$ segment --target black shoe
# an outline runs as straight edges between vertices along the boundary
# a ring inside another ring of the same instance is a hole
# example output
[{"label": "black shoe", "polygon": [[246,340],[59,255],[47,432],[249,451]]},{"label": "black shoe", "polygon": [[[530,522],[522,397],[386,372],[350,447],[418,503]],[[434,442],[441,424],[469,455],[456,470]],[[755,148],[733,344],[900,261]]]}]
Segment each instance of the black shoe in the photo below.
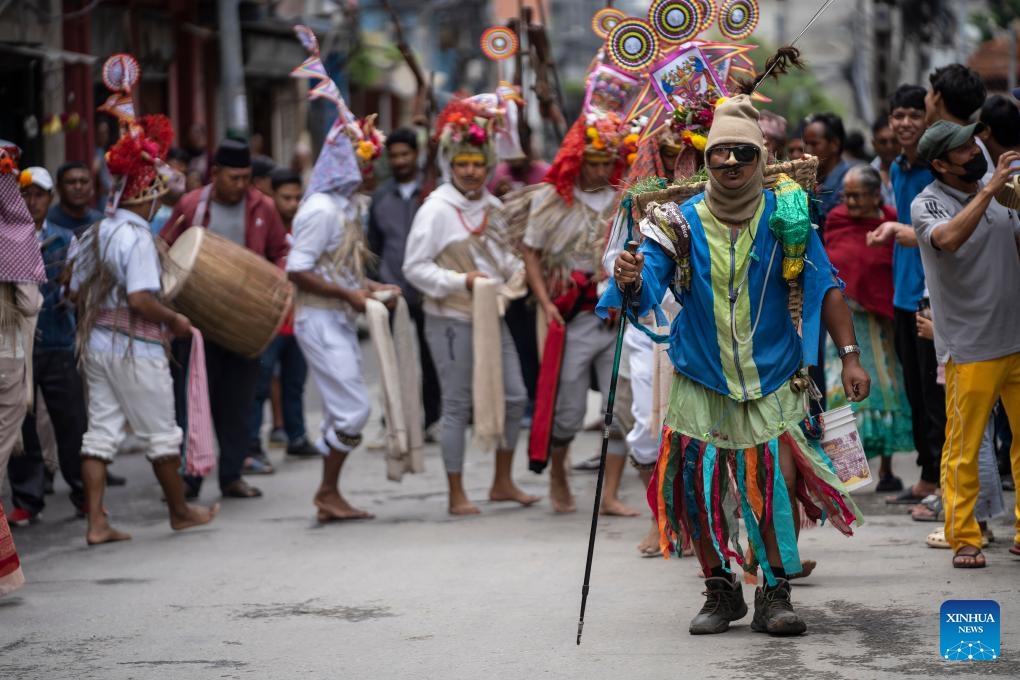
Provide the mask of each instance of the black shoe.
[{"label": "black shoe", "polygon": [[122,486],[126,485],[126,478],[121,476],[116,475],[111,472],[107,469],[106,476],[106,484],[111,487],[118,486]]},{"label": "black shoe", "polygon": [[286,451],[287,455],[302,458],[321,457],[322,453],[305,438],[303,438],[293,443],[288,445]]},{"label": "black shoe", "polygon": [[718,577],[709,578],[705,582],[706,590],[703,594],[707,597],[705,603],[699,612],[692,620],[689,627],[690,634],[694,635],[723,633],[728,630],[730,623],[744,617],[747,613],[748,609],[742,595],[741,583],[738,577],[732,576],[728,578]]},{"label": "black shoe", "polygon": [[755,632],[765,632],[774,636],[789,636],[800,635],[806,631],[806,624],[792,608],[789,580],[778,578],[776,586],[757,587],[755,597],[755,609],[750,629]]},{"label": "black shoe", "polygon": [[902,491],[904,487],[901,479],[893,475],[882,476],[881,478],[876,486],[875,491],[879,493],[886,492],[893,492]]}]

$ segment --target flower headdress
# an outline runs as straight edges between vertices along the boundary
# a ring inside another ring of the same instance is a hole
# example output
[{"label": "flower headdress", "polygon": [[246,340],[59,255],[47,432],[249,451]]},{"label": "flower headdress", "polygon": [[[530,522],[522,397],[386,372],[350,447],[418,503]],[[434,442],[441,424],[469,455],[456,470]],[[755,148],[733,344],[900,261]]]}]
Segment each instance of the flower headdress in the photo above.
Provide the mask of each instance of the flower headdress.
[{"label": "flower headdress", "polygon": [[140,67],[133,56],[123,53],[110,56],[104,64],[102,75],[104,83],[112,94],[99,109],[116,117],[120,127],[120,138],[105,154],[108,171],[114,176],[114,184],[106,208],[106,215],[112,215],[120,205],[139,205],[158,198],[168,192],[171,172],[165,160],[174,136],[172,125],[167,117],[161,114],[136,117],[132,94],[133,88],[140,78]]},{"label": "flower headdress", "polygon": [[475,98],[457,98],[450,101],[439,114],[436,125],[436,140],[438,144],[438,158],[439,168],[445,181],[449,179],[450,165],[456,160],[469,157],[482,158],[489,169],[495,165],[494,130],[495,125],[494,112],[485,107],[482,101]]},{"label": "flower headdress", "polygon": [[375,127],[375,114],[359,120],[349,109],[339,89],[327,72],[321,60],[319,45],[314,32],[306,26],[296,25],[293,30],[310,56],[290,73],[296,78],[311,78],[316,82],[308,92],[309,99],[324,99],[333,103],[337,110],[338,116],[328,134],[309,181],[308,194],[334,191],[348,197],[356,191],[365,177],[371,176],[374,170],[374,162],[380,157],[385,141],[385,135]]}]

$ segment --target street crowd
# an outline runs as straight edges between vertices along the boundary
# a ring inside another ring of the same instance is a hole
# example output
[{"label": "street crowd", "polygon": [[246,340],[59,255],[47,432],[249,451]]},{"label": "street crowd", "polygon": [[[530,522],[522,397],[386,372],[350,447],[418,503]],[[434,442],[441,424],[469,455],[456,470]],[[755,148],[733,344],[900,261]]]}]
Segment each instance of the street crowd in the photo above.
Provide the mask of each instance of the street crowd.
[{"label": "street crowd", "polygon": [[[448,511],[459,516],[481,512],[461,480],[468,432],[496,454],[489,499],[529,506],[539,501],[514,482],[514,453],[526,449],[532,470],[549,469],[549,499],[554,512],[576,511],[569,471],[598,468],[596,451],[568,451],[584,422],[589,388],[608,396],[622,310],[629,319],[601,512],[639,517],[617,494],[629,460],[653,491],[653,522],[637,547],[641,556],[694,552],[705,570],[707,602],[691,624],[691,633],[720,633],[747,612],[732,563],[761,574],[752,630],[798,635],[806,626],[790,605],[789,579],[810,575],[816,561],[799,559],[796,544],[801,525],[825,517],[847,534],[863,518],[809,432],[820,411],[852,403],[863,449],[880,463],[874,490],[932,528],[925,543],[950,550],[954,568],[986,567],[982,546],[996,539],[991,523],[1010,511],[1003,499],[1020,467],[1010,431],[1020,425],[1020,199],[1011,174],[1020,160],[1020,110],[1014,97],[988,93],[976,73],[954,63],[934,70],[926,83],[900,85],[870,129],[871,154],[836,114],[822,112],[791,122],[738,93],[716,104],[698,148],[681,124],[636,144],[624,121],[582,113],[549,165],[524,148],[499,156],[496,141],[503,133],[487,99],[455,99],[429,131],[404,127],[384,135],[337,100],[338,117],[314,165],[302,154],[283,165],[262,154],[260,139],[224,139],[210,152],[200,126],[179,147],[168,144],[150,118],[105,117],[95,157],[6,171],[2,229],[13,233],[26,210],[43,273],[22,275],[16,260],[0,253],[0,474],[10,484],[5,519],[16,532],[46,531],[45,512],[59,472],[90,545],[128,539],[108,521],[105,487],[125,483],[112,464],[124,451],[141,450],[152,462],[174,530],[211,522],[218,507],[195,505],[207,470],[187,463],[190,364],[202,350],[219,488],[224,499],[255,499],[263,494],[250,479],[276,471],[267,445],[280,444],[289,458],[320,459],[324,468],[312,500],[321,522],[372,518],[344,498],[339,484],[345,459],[362,444],[408,456],[399,473],[416,471],[415,448],[438,443],[448,479]],[[254,358],[192,333],[192,322],[161,296],[161,257],[196,224],[285,271],[296,292],[293,307],[262,354]],[[375,418],[360,359],[373,307],[385,308],[388,343],[414,348],[415,366],[404,364],[384,390],[420,392],[411,409]],[[707,186],[688,200],[653,204],[633,221],[638,253],[623,250],[621,199],[643,178],[681,181],[705,166]],[[790,180],[762,184],[769,165],[814,158],[818,166],[806,191]],[[646,327],[668,327],[667,398],[659,403],[655,349]],[[323,424],[308,429],[303,396],[310,375],[322,396]],[[730,545],[725,516],[748,523],[747,546]],[[133,140],[148,150],[126,165],[117,146]],[[787,289],[802,291],[800,318],[788,313]],[[1010,551],[1020,557],[1020,512],[1016,531]]]}]

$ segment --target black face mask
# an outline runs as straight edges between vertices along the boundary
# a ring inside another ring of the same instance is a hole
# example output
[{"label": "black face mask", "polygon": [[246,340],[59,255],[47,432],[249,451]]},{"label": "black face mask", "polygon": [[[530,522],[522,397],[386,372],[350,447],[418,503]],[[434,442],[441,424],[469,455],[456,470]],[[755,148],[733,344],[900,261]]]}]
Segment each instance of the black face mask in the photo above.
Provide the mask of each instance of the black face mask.
[{"label": "black face mask", "polygon": [[987,171],[988,167],[987,161],[982,152],[970,160],[966,163],[958,166],[964,169],[964,173],[958,176],[960,180],[968,183],[977,181],[984,177]]}]

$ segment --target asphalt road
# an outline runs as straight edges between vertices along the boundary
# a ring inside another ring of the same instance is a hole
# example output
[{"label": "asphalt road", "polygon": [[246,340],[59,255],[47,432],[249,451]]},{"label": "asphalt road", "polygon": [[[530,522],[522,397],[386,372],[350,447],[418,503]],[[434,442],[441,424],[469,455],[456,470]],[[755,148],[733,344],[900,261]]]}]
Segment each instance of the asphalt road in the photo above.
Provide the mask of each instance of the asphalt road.
[{"label": "asphalt road", "polygon": [[[60,495],[52,497],[43,521],[15,535],[29,584],[0,602],[0,679],[252,678],[631,679],[687,678],[864,679],[879,678],[1020,677],[1020,560],[1007,553],[1012,528],[995,524],[1000,540],[988,548],[987,570],[952,570],[948,551],[926,548],[922,538],[936,525],[917,523],[883,505],[873,491],[858,494],[868,521],[852,539],[827,526],[802,533],[802,554],[820,562],[816,572],[794,588],[794,602],[808,624],[808,634],[796,639],[775,639],[749,631],[750,615],[722,636],[689,637],[686,626],[702,602],[694,559],[641,559],[635,548],[649,520],[604,518],[600,523],[583,644],[574,645],[595,475],[579,473],[572,480],[581,511],[571,516],[554,516],[546,500],[527,510],[481,501],[481,516],[455,519],[445,513],[445,483],[437,448],[429,446],[426,473],[397,484],[385,480],[382,454],[361,450],[351,458],[343,485],[353,502],[376,513],[375,521],[317,525],[310,499],[320,472],[317,461],[284,461],[282,450],[271,450],[278,474],[254,480],[266,492],[263,499],[227,501],[213,526],[176,534],[169,530],[155,481],[143,456],[120,457],[115,469],[129,478],[128,486],[111,490],[107,502],[116,524],[134,534],[132,542],[87,548],[83,526]],[[995,599],[1001,604],[1002,658],[992,662],[945,662],[939,658],[939,608],[946,599]],[[492,467],[489,456],[472,450],[464,474],[473,499],[484,501]],[[547,480],[527,472],[523,455],[515,468],[526,490],[544,494]],[[628,470],[624,498],[638,506],[643,494],[635,474]],[[580,438],[576,458],[598,447],[595,433]],[[896,461],[902,476],[913,476],[912,459]],[[208,484],[202,500],[215,500],[215,484]],[[315,397],[310,398],[309,424],[314,423]]]}]

